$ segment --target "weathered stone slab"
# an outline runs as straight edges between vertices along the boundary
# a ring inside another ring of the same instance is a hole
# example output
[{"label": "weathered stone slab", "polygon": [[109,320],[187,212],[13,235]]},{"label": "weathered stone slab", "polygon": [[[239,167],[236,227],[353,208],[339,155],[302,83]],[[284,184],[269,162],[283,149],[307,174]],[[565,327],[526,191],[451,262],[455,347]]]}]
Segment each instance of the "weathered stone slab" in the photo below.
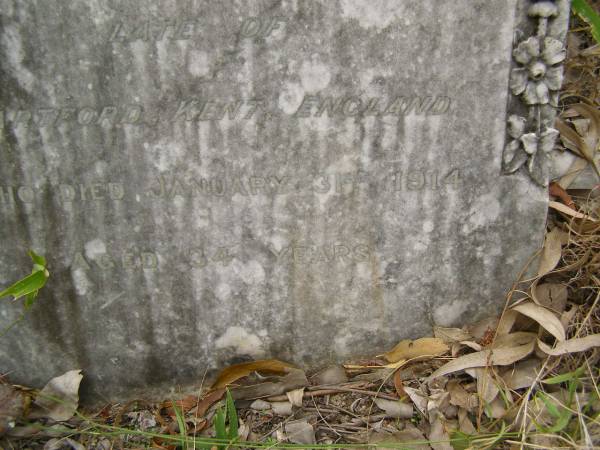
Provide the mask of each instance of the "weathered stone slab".
[{"label": "weathered stone slab", "polygon": [[[513,37],[518,43],[539,32],[539,16],[527,17],[530,1],[455,0],[451,2],[395,0],[285,1],[19,1],[0,0],[1,20],[0,286],[8,285],[29,270],[28,247],[48,257],[51,279],[29,316],[1,339],[0,370],[19,382],[39,384],[68,369],[84,368],[87,394],[104,398],[132,395],[134,388],[196,382],[208,371],[249,358],[275,357],[313,366],[387,349],[401,338],[430,334],[432,324],[455,325],[472,321],[501,309],[505,292],[543,238],[546,208],[542,151],[534,152],[530,141],[551,124],[552,108],[556,80],[532,79],[532,60],[550,57],[544,48],[512,63]],[[536,4],[553,13],[542,32],[562,40],[568,15],[568,2]],[[0,327],[5,327],[20,314],[19,304],[1,304]],[[510,115],[523,116],[522,136],[507,136],[506,119]]]}]

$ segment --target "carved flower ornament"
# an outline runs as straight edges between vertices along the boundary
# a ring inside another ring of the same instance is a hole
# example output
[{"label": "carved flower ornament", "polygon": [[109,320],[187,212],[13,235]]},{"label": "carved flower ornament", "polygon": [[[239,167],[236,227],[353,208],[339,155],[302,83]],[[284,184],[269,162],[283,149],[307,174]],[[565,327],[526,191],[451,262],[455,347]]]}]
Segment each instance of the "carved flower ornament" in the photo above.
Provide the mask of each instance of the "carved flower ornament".
[{"label": "carved flower ornament", "polygon": [[516,62],[523,67],[512,69],[510,88],[515,95],[523,95],[523,98],[528,105],[546,104],[550,103],[553,107],[558,105],[558,92],[562,84],[563,72],[562,66],[558,65],[565,59],[566,53],[562,42],[554,38],[533,36],[522,42],[514,49],[513,55]]},{"label": "carved flower ornament", "polygon": [[505,173],[514,173],[527,162],[527,169],[534,181],[541,185],[546,185],[548,177],[548,155],[553,149],[555,141],[559,133],[556,129],[547,127],[542,132],[538,133],[533,132],[525,133],[527,122],[525,118],[514,115],[511,115],[508,120],[508,134],[512,139],[506,146],[504,152],[504,169]]},{"label": "carved flower ornament", "polygon": [[507,133],[511,139],[505,147],[503,155],[503,173],[510,174],[525,166],[532,180],[541,186],[546,186],[549,178],[549,153],[553,150],[555,141],[559,132],[551,126],[554,119],[554,107],[558,107],[559,90],[562,84],[563,72],[561,64],[566,56],[566,51],[561,41],[548,34],[550,20],[558,15],[558,8],[554,1],[546,0],[533,0],[528,10],[528,15],[536,21],[536,34],[518,43],[513,50],[513,57],[517,67],[511,71],[510,88],[513,94],[520,97],[527,106],[527,118],[516,115],[508,116]]}]

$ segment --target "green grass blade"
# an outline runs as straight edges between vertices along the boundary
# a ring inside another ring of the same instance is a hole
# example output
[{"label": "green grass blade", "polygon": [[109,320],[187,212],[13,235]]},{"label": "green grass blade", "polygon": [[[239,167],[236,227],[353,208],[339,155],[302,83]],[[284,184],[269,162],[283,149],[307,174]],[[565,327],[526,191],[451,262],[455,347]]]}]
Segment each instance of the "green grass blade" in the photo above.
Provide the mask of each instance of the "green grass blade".
[{"label": "green grass blade", "polygon": [[180,441],[182,449],[187,449],[187,431],[185,421],[181,409],[177,406],[175,401],[172,401],[173,408],[175,413],[177,422],[178,424],[181,441]]},{"label": "green grass blade", "polygon": [[229,425],[229,431],[228,435],[229,439],[233,440],[238,438],[238,419],[235,404],[229,389],[227,389],[226,398],[226,408],[228,417]]},{"label": "green grass blade", "polygon": [[46,282],[47,278],[45,271],[36,271],[1,292],[0,293],[0,297],[12,296],[16,299],[29,294],[42,288]]},{"label": "green grass blade", "polygon": [[214,426],[217,439],[227,439],[227,436],[225,422],[225,414],[222,408],[219,408],[216,413],[214,420]]},{"label": "green grass blade", "polygon": [[588,0],[572,0],[572,8],[575,13],[583,20],[590,25],[591,29],[591,33],[596,42],[600,45],[600,17],[587,1]]},{"label": "green grass blade", "polygon": [[570,381],[574,379],[578,379],[583,373],[586,367],[582,366],[575,370],[575,371],[562,374],[552,377],[546,379],[542,381],[544,384],[548,384],[552,385],[555,384],[559,384]]},{"label": "green grass blade", "polygon": [[47,265],[45,257],[42,256],[37,254],[32,250],[29,250],[28,254],[36,265],[39,265],[44,267]]}]

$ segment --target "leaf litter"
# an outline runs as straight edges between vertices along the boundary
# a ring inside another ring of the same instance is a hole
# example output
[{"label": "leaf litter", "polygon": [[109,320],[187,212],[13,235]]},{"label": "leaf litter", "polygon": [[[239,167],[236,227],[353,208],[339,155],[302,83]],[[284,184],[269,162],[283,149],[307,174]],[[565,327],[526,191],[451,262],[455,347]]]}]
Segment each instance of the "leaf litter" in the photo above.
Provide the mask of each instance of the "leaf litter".
[{"label": "leaf litter", "polygon": [[550,217],[545,247],[552,241],[550,252],[541,251],[536,278],[520,280],[509,293],[503,315],[461,328],[434,327],[431,337],[400,341],[394,348],[370,359],[329,366],[308,376],[303,370],[280,360],[260,360],[233,365],[220,372],[210,388],[160,402],[135,401],[125,404],[108,404],[98,411],[77,410],[81,370],[72,370],[49,381],[40,392],[6,383],[0,384],[0,445],[8,441],[13,448],[80,449],[141,448],[145,445],[163,449],[192,448],[194,440],[215,438],[234,429],[239,446],[290,444],[305,446],[323,444],[336,448],[363,443],[384,448],[396,447],[440,449],[463,448],[511,448],[524,443],[535,446],[575,448],[600,439],[598,388],[598,362],[600,358],[599,268],[600,230],[596,216],[588,218],[556,211]]}]

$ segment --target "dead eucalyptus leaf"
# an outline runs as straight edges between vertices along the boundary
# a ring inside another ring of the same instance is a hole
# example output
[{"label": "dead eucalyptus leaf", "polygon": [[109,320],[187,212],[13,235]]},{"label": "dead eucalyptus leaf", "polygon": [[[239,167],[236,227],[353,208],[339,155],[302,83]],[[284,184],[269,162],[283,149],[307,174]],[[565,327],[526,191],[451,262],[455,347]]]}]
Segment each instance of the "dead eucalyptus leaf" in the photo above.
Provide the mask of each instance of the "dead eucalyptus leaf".
[{"label": "dead eucalyptus leaf", "polygon": [[595,347],[600,347],[600,334],[594,334],[581,338],[576,338],[559,342],[553,348],[538,339],[537,343],[540,349],[545,353],[549,355],[556,356],[572,353],[582,352]]},{"label": "dead eucalyptus leaf", "polygon": [[427,397],[424,393],[414,388],[406,387],[404,389],[408,396],[411,400],[417,409],[424,415],[426,414],[428,401]]},{"label": "dead eucalyptus leaf", "polygon": [[272,360],[259,360],[251,362],[238,364],[230,366],[221,371],[211,389],[216,389],[223,388],[243,377],[250,375],[253,372],[262,372],[280,374],[286,373],[286,369],[294,368],[294,366],[278,360],[270,359]]},{"label": "dead eucalyptus leaf", "polygon": [[496,398],[491,402],[484,409],[485,414],[490,418],[495,419],[503,418],[507,411],[504,403],[501,398]]},{"label": "dead eucalyptus leaf", "polygon": [[46,450],[63,450],[67,447],[73,450],[85,450],[85,447],[81,444],[72,439],[67,437],[61,438],[54,438],[46,442],[43,449]]},{"label": "dead eucalyptus leaf", "polygon": [[502,315],[498,323],[497,332],[497,336],[500,336],[509,334],[513,327],[516,320],[519,314],[515,311],[508,309]]},{"label": "dead eucalyptus leaf", "polygon": [[574,210],[563,204],[555,201],[550,201],[548,205],[549,207],[569,216],[580,219],[585,219],[593,222],[597,222],[594,218]]},{"label": "dead eucalyptus leaf", "polygon": [[311,377],[311,381],[316,385],[333,385],[347,382],[348,378],[345,371],[343,367],[339,365],[335,365],[326,368],[320,371]]},{"label": "dead eucalyptus leaf", "polygon": [[461,341],[459,344],[466,346],[476,351],[479,351],[483,349],[482,345],[472,341]]},{"label": "dead eucalyptus leaf", "polygon": [[537,336],[535,333],[529,332],[522,332],[518,331],[505,335],[498,336],[491,345],[492,348],[498,348],[515,347],[527,344],[535,340]]},{"label": "dead eucalyptus leaf", "polygon": [[394,374],[393,379],[394,386],[397,394],[400,399],[404,399],[407,395],[404,389],[404,386],[402,380],[402,373],[400,370],[396,370]]},{"label": "dead eucalyptus leaf", "polygon": [[574,180],[578,178],[582,171],[586,169],[589,163],[584,159],[577,156],[572,163],[567,172],[558,180],[558,184],[563,188],[567,190]]},{"label": "dead eucalyptus leaf", "polygon": [[489,404],[496,398],[499,392],[499,389],[494,379],[487,368],[475,368],[475,377],[477,381],[477,392],[479,397],[485,404]]},{"label": "dead eucalyptus leaf", "polygon": [[374,401],[378,408],[386,412],[386,416],[394,418],[407,419],[411,418],[414,412],[412,404],[405,403],[401,401],[397,401],[389,400],[381,398],[375,398]]},{"label": "dead eucalyptus leaf", "polygon": [[459,408],[458,415],[458,420],[459,426],[459,430],[467,434],[476,434],[476,429],[473,425],[468,416],[468,411],[462,408]]},{"label": "dead eucalyptus leaf", "polygon": [[287,422],[284,426],[285,432],[290,442],[297,444],[316,444],[315,430],[312,425],[308,423],[307,419],[300,419],[293,421]]},{"label": "dead eucalyptus leaf", "polygon": [[572,198],[560,184],[556,182],[551,182],[549,186],[549,195],[554,197],[558,197],[565,205],[571,208],[575,208],[575,204]]},{"label": "dead eucalyptus leaf", "polygon": [[23,415],[25,407],[25,395],[24,395],[13,387],[7,384],[0,384],[0,437],[4,434],[6,430],[14,426],[15,421]]},{"label": "dead eucalyptus leaf", "polygon": [[43,389],[38,394],[34,403],[36,407],[30,414],[30,418],[37,418],[46,417],[56,421],[65,421],[70,419],[77,410],[79,398],[78,394],[79,386],[83,377],[80,370],[71,370],[60,376],[56,377],[49,381]]},{"label": "dead eucalyptus leaf", "polygon": [[444,425],[445,420],[440,414],[433,419],[430,424],[430,431],[428,437],[430,441],[430,446],[435,450],[453,450],[453,448],[450,444],[450,437]]},{"label": "dead eucalyptus leaf", "polygon": [[287,396],[289,402],[294,406],[298,407],[302,407],[303,403],[303,401],[304,387],[301,388],[286,392],[286,396]]},{"label": "dead eucalyptus leaf", "polygon": [[567,288],[565,285],[557,283],[544,283],[542,284],[532,286],[531,295],[534,302],[559,314],[563,312],[566,306],[568,294]]},{"label": "dead eucalyptus leaf", "polygon": [[488,365],[497,365],[502,366],[511,364],[524,358],[530,354],[534,349],[535,345],[535,340],[530,343],[516,347],[489,349],[465,355],[449,362],[434,372],[429,376],[428,380],[432,380],[441,376],[461,370],[478,367],[484,367]]},{"label": "dead eucalyptus leaf", "polygon": [[468,332],[478,341],[480,340],[490,332],[496,329],[498,324],[499,320],[497,316],[492,316],[483,319],[468,326],[467,327]]},{"label": "dead eucalyptus leaf", "polygon": [[447,389],[450,395],[450,404],[457,406],[466,410],[470,412],[474,411],[477,407],[479,402],[477,394],[467,392],[458,380],[452,380],[448,382]]},{"label": "dead eucalyptus leaf", "polygon": [[546,236],[540,259],[538,271],[538,276],[543,276],[554,269],[560,260],[561,256],[561,243],[560,236],[558,231],[552,230]]},{"label": "dead eucalyptus leaf", "polygon": [[547,331],[554,336],[557,340],[562,341],[566,340],[565,330],[560,321],[554,313],[542,306],[538,305],[531,301],[528,301],[510,308],[536,321]]},{"label": "dead eucalyptus leaf", "polygon": [[246,399],[252,399],[275,396],[285,394],[286,392],[308,386],[309,383],[304,372],[300,369],[287,369],[288,373],[284,376],[280,377],[276,377],[271,381],[267,381],[257,384],[246,386],[242,386],[231,389],[232,396],[235,400]]},{"label": "dead eucalyptus leaf", "polygon": [[540,359],[530,359],[516,363],[514,367],[502,372],[501,376],[504,381],[506,387],[513,390],[530,387],[536,379],[539,370],[541,366]]},{"label": "dead eucalyptus leaf", "polygon": [[263,411],[271,409],[271,403],[263,400],[262,399],[259,399],[255,400],[251,403],[250,408],[259,411]]},{"label": "dead eucalyptus leaf", "polygon": [[286,401],[282,402],[271,402],[271,406],[273,413],[277,415],[286,416],[291,415],[293,410],[293,406],[290,402]]},{"label": "dead eucalyptus leaf", "polygon": [[438,338],[422,338],[415,340],[404,340],[400,342],[390,351],[382,355],[391,363],[397,362],[403,360],[413,360],[416,358],[428,358],[442,355],[450,349],[443,340]]},{"label": "dead eucalyptus leaf", "polygon": [[473,336],[465,330],[460,328],[451,328],[438,326],[434,326],[434,330],[433,328],[435,338],[441,339],[444,342],[448,344],[454,343],[462,341],[468,341],[473,339]]}]

